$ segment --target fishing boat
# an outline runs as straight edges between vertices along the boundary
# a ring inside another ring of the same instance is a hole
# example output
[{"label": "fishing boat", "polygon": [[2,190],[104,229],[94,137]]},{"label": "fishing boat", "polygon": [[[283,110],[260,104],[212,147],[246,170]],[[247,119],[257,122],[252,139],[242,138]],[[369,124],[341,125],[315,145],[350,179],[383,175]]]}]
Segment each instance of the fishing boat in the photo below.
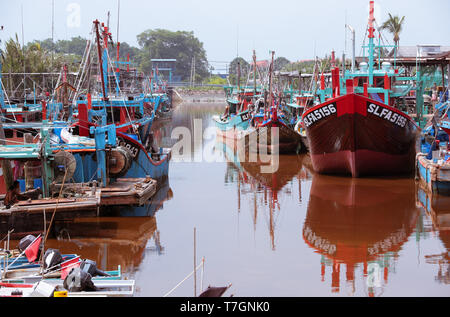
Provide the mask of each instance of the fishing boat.
[{"label": "fishing boat", "polygon": [[418,77],[410,77],[404,76],[403,69],[392,67],[389,62],[378,63],[378,69],[374,69],[375,38],[373,3],[371,0],[368,35],[368,64],[362,61],[359,66],[359,70],[345,71],[341,79],[338,67],[332,68],[332,89],[325,89],[324,78],[321,76],[321,86],[318,91],[321,103],[308,109],[303,113],[302,118],[306,130],[312,162],[316,172],[325,173],[350,174],[354,177],[359,177],[365,175],[388,175],[411,172],[414,168],[415,156],[415,140],[419,128],[411,117],[396,107],[399,100],[414,89],[412,84],[401,84],[406,81],[416,81]]},{"label": "fishing boat", "polygon": [[[114,68],[108,52],[108,40],[111,35],[107,26],[95,19],[93,24],[98,62],[100,72],[101,92],[96,95],[75,93],[73,115],[67,126],[61,129],[53,129],[54,139],[60,139],[60,144],[76,146],[76,151],[72,151],[78,166],[73,180],[78,183],[88,182],[96,172],[95,162],[97,154],[92,149],[93,144],[97,144],[105,141],[95,140],[93,131],[98,128],[106,132],[107,126],[114,125],[116,132],[114,137],[119,156],[115,156],[115,168],[110,169],[112,177],[138,178],[144,176],[148,176],[158,181],[167,179],[171,152],[169,148],[159,148],[155,145],[151,128],[159,107],[164,100],[164,95],[125,95],[120,88],[119,70]],[[83,74],[89,73],[88,68],[92,66],[88,63],[93,45],[89,42],[81,68]],[[76,86],[81,88],[89,79],[81,76]],[[151,113],[146,112],[145,104],[152,103]],[[108,88],[111,84],[115,87],[114,92],[110,92]]]},{"label": "fishing boat", "polygon": [[441,195],[450,196],[450,155],[448,152],[450,125],[450,120],[447,114],[448,108],[450,108],[450,102],[446,101],[441,104],[437,104],[435,113],[427,125],[423,130],[421,134],[421,152],[416,155],[416,176],[421,184],[429,191]]},{"label": "fishing boat", "polygon": [[264,114],[258,114],[253,116],[251,123],[251,127],[245,137],[250,151],[255,152],[274,154],[276,153],[285,154],[299,153],[306,150],[306,148],[303,143],[301,135],[295,131],[285,119],[279,115],[277,107],[272,107],[271,111]]},{"label": "fishing boat", "polygon": [[248,129],[252,112],[254,107],[258,108],[263,106],[261,95],[261,90],[256,87],[256,58],[255,51],[253,55],[254,63],[253,73],[254,75],[254,87],[241,86],[240,82],[241,72],[240,64],[238,61],[237,72],[237,87],[228,85],[224,87],[226,98],[227,106],[223,115],[219,115],[213,116],[213,120],[218,130],[218,134],[223,135],[228,138],[237,140],[242,138],[244,136],[243,132]]},{"label": "fishing boat", "polygon": [[301,135],[296,132],[292,123],[290,123],[290,117],[286,116],[282,111],[279,100],[272,91],[272,79],[274,52],[272,52],[272,59],[269,70],[269,89],[267,107],[256,109],[252,116],[249,128],[245,135],[246,141],[251,152],[269,153],[271,154],[278,153],[287,154],[298,153],[306,149],[302,141]]},{"label": "fishing boat", "polygon": [[92,296],[94,291],[96,296],[115,296],[134,295],[134,280],[127,281],[121,280],[122,276],[120,267],[116,270],[104,272],[98,269],[95,261],[80,258],[77,254],[62,255],[58,249],[47,249],[42,258],[42,244],[43,240],[41,236],[36,237],[28,235],[19,242],[20,255],[12,258],[3,258],[0,287],[0,296],[18,296],[22,297],[35,296],[41,296],[52,297],[56,291],[63,291],[71,296]]},{"label": "fishing boat", "polygon": [[241,133],[246,130],[249,126],[251,115],[249,107],[251,99],[253,95],[253,91],[246,89],[241,90],[238,86],[238,95],[237,99],[232,99],[230,95],[233,87],[225,87],[225,90],[228,96],[227,100],[228,106],[223,115],[219,115],[213,116],[214,123],[218,129],[218,133],[232,139],[238,139]]}]

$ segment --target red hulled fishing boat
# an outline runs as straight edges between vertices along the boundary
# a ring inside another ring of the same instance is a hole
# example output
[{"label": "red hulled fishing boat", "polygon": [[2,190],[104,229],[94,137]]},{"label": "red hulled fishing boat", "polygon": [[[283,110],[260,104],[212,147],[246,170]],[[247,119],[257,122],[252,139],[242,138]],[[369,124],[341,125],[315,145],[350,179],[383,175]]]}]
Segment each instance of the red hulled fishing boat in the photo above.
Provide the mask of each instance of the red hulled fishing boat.
[{"label": "red hulled fishing boat", "polygon": [[[321,88],[318,93],[321,99],[321,103],[305,111],[302,117],[310,147],[311,158],[315,172],[326,173],[351,174],[354,178],[364,175],[387,175],[411,172],[414,168],[415,156],[415,143],[418,127],[411,117],[395,107],[399,99],[408,94],[412,87],[401,83],[416,78],[403,76],[400,69],[393,69],[389,63],[380,64],[374,69],[374,54],[373,1],[371,1],[369,24],[369,50],[368,63],[360,62],[360,70],[345,71],[341,79],[338,68],[332,68],[332,89],[325,89],[323,75],[321,81]],[[394,87],[395,79],[399,80],[399,84]]]}]

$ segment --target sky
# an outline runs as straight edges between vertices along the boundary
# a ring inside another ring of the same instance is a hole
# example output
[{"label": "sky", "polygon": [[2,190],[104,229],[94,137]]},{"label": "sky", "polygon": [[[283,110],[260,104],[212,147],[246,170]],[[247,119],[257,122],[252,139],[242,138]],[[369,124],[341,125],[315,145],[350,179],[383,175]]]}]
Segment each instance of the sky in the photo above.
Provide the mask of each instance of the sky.
[{"label": "sky", "polygon": [[[360,52],[360,46],[364,36],[368,18],[369,0],[257,0],[183,0],[155,1],[121,0],[118,20],[118,0],[54,0],[54,40],[67,39],[76,36],[88,37],[94,19],[106,22],[110,10],[110,23],[113,39],[117,37],[117,21],[119,21],[119,41],[138,46],[136,35],[146,30],[160,28],[175,31],[179,30],[192,31],[204,45],[208,60],[212,62],[228,62],[238,55],[250,61],[254,48],[259,59],[269,58],[269,52],[274,49],[276,56],[283,56],[293,61],[323,56],[335,50],[338,57],[345,51],[348,57],[351,53],[351,33],[345,29],[346,22],[356,30],[356,55]],[[400,45],[435,44],[450,46],[450,20],[448,16],[450,9],[450,0],[376,0],[375,5],[375,17],[380,25],[390,13],[405,16],[405,25],[400,37]],[[21,12],[23,7],[23,35],[25,43],[35,40],[50,38],[52,33],[52,0],[0,0],[0,25],[4,25],[4,30],[0,32],[0,38],[3,42],[16,34],[22,42],[22,23]],[[385,32],[385,37],[392,42],[392,36]]]}]

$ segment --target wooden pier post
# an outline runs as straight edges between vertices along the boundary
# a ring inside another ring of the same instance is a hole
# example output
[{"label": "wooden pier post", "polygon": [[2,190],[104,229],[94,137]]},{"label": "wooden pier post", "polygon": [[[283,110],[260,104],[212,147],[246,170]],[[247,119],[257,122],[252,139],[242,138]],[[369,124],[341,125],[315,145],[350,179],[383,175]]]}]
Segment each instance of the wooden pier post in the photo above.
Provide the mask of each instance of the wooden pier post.
[{"label": "wooden pier post", "polygon": [[[27,161],[24,165],[25,186],[25,190],[27,191],[34,188],[33,169],[33,164],[31,161]],[[29,144],[33,143],[33,137],[31,133],[25,133],[24,136],[24,144]]]},{"label": "wooden pier post", "polygon": [[[14,180],[13,178],[13,174],[10,160],[1,160],[1,166],[3,173],[4,180],[5,182],[6,190],[8,190],[11,185],[12,185]],[[0,145],[6,145],[6,140],[2,122],[0,121]]]}]

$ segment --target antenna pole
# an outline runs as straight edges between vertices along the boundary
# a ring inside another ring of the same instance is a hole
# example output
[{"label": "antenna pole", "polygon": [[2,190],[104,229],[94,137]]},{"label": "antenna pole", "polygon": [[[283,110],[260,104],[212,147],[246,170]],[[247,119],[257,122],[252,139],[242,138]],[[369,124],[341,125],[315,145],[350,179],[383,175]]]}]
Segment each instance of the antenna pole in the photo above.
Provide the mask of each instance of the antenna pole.
[{"label": "antenna pole", "polygon": [[120,14],[120,0],[118,0],[118,9],[117,24],[117,41],[116,41],[118,44],[119,40],[119,30]]},{"label": "antenna pole", "polygon": [[22,48],[23,62],[24,76],[23,80],[24,90],[24,104],[26,104],[26,77],[25,72],[26,74],[25,63],[25,56],[24,37],[24,33],[23,14],[23,3],[21,6],[21,17],[22,35]]},{"label": "antenna pole", "polygon": [[[51,72],[53,72],[54,56],[54,0],[52,0],[52,46],[51,63]],[[52,74],[51,78],[52,86],[52,91],[54,87],[54,79]]]}]

